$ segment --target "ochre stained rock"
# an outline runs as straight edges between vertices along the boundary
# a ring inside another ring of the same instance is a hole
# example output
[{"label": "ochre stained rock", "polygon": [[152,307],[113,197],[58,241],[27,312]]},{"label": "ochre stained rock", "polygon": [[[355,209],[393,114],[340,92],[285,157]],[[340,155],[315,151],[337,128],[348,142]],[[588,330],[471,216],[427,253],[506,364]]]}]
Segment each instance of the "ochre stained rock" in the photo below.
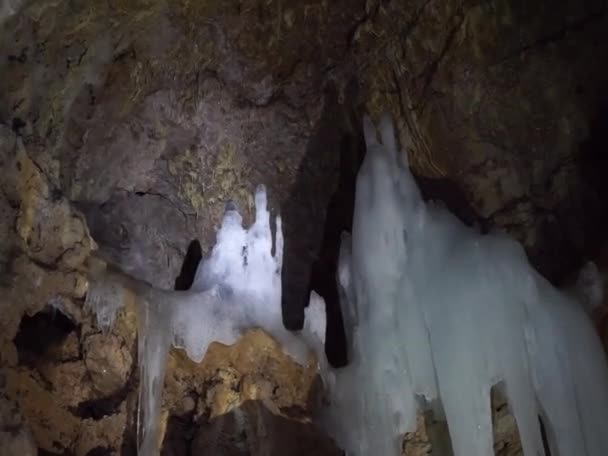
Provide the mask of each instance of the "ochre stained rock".
[{"label": "ochre stained rock", "polygon": [[28,157],[20,138],[15,143],[13,150],[2,151],[4,155],[3,172],[7,174],[1,183],[7,194],[19,208],[17,215],[15,230],[23,244],[22,248],[27,251],[32,259],[48,266],[63,269],[75,269],[81,265],[95,245],[89,234],[85,220],[81,214],[73,210],[69,202],[62,194],[61,190],[52,187],[35,163]]},{"label": "ochre stained rock", "polygon": [[[38,447],[50,451],[60,451],[71,448],[81,425],[80,417],[74,416],[46,384],[41,375],[31,370],[23,368],[7,369],[5,373],[6,389],[8,395],[19,403],[21,411]],[[70,384],[58,385],[63,390],[59,394],[64,397],[69,393]]]},{"label": "ochre stained rock", "polygon": [[126,384],[131,371],[133,360],[131,354],[131,347],[128,346],[123,339],[104,334],[98,333],[84,338],[83,343],[83,354],[86,367],[96,389],[103,395],[109,395],[115,392]]},{"label": "ochre stained rock", "polygon": [[308,368],[301,367],[283,353],[279,345],[262,330],[249,330],[235,345],[227,346],[217,343],[211,344],[203,361],[198,365],[187,358],[182,350],[173,350],[170,355],[166,380],[166,400],[177,404],[190,392],[193,385],[209,385],[205,390],[207,413],[212,418],[226,413],[248,400],[262,401],[274,413],[287,415],[290,407],[307,410],[317,372],[316,363],[313,358]]}]

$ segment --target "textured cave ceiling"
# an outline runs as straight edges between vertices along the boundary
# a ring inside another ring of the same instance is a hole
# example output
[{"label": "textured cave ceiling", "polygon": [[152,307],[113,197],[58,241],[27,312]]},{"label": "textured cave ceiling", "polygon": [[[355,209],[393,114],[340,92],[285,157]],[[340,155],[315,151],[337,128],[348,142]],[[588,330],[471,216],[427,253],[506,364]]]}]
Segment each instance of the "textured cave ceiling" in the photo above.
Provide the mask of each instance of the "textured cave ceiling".
[{"label": "textured cave ceiling", "polygon": [[0,48],[0,121],[20,135],[28,153],[56,188],[85,210],[95,239],[135,272],[163,286],[172,285],[189,241],[199,237],[205,249],[209,246],[226,198],[233,197],[241,207],[250,207],[249,193],[259,181],[268,184],[274,208],[285,213],[293,289],[306,287],[311,263],[318,256],[327,208],[343,173],[349,174],[358,161],[359,117],[364,109],[376,115],[387,109],[396,116],[413,165],[430,197],[443,199],[466,220],[478,222],[485,230],[502,226],[523,242],[538,268],[552,280],[559,281],[594,247],[604,219],[604,146],[601,139],[606,113],[605,79],[608,71],[606,2],[434,1],[331,2],[117,1],[99,2],[26,2],[2,21]]}]

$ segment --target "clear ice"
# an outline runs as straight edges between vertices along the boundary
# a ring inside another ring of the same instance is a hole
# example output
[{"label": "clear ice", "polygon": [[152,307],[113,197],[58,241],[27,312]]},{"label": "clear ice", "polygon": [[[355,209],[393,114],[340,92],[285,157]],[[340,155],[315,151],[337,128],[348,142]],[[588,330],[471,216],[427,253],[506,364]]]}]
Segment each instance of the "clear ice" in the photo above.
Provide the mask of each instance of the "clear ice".
[{"label": "clear ice", "polygon": [[[489,456],[494,454],[490,392],[493,385],[501,384],[505,388],[511,410],[517,422],[525,456],[545,455],[538,416],[545,425],[552,456],[608,456],[608,370],[604,351],[581,302],[555,289],[530,266],[521,245],[500,233],[483,236],[463,224],[439,204],[425,204],[409,170],[406,154],[399,151],[391,118],[384,116],[379,123],[380,138],[368,117],[363,121],[367,153],[357,178],[352,237],[343,235],[337,278],[349,347],[349,366],[334,371],[330,405],[320,418],[348,455],[399,455],[402,435],[415,430],[417,410],[430,409],[446,419],[455,456]],[[597,304],[598,289],[587,281],[581,293]],[[593,271],[587,270],[581,279],[593,277]]]}]

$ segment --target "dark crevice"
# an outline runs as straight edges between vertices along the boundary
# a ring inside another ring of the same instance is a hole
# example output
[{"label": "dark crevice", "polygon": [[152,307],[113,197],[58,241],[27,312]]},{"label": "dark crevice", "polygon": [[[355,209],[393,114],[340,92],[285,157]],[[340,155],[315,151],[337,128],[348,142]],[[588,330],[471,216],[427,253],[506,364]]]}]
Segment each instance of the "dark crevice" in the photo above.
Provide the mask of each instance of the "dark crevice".
[{"label": "dark crevice", "polygon": [[73,452],[72,452],[68,450],[60,450],[57,452],[53,452],[46,450],[42,448],[38,448],[38,456],[73,456]]},{"label": "dark crevice", "polygon": [[12,63],[26,63],[28,59],[27,53],[28,51],[28,47],[24,47],[23,49],[22,47],[20,54],[18,55],[9,55],[8,57],[8,61]]},{"label": "dark crevice", "polygon": [[538,417],[540,429],[545,456],[552,456],[551,449],[550,451],[549,441],[547,433],[547,430],[543,421],[542,417],[539,415]]},{"label": "dark crevice", "polygon": [[199,240],[192,240],[189,245],[179,275],[175,280],[175,284],[174,286],[175,290],[188,290],[192,286],[198,266],[202,259],[202,249]]},{"label": "dark crevice", "polygon": [[14,340],[15,345],[17,349],[20,364],[30,367],[35,367],[53,347],[59,346],[73,331],[77,330],[78,326],[68,317],[54,307],[48,306],[41,311],[32,316],[25,315],[21,321],[18,332]]},{"label": "dark crevice", "polygon": [[134,195],[140,197],[155,197],[167,202],[171,207],[179,211],[187,222],[188,217],[195,216],[195,213],[187,212],[178,204],[169,197],[161,193],[147,190],[145,191],[138,191],[132,192],[129,190],[123,188],[117,187],[117,193],[124,193],[127,197],[130,195]]},{"label": "dark crevice", "polygon": [[326,346],[326,354],[330,363],[336,367],[344,366],[347,362],[347,353],[346,340],[336,280],[341,239],[342,232],[352,232],[352,222],[354,210],[354,199],[357,173],[362,161],[364,147],[364,140],[362,136],[346,135],[341,139],[340,150],[340,174],[338,186],[328,205],[323,239],[318,260],[313,264],[311,280],[311,289],[318,293],[325,300],[327,319]]},{"label": "dark crevice", "polygon": [[454,452],[452,446],[448,423],[443,418],[439,419],[432,410],[426,410],[424,414],[428,437],[432,450],[432,454],[435,454],[443,456],[453,456]]},{"label": "dark crevice", "polygon": [[587,258],[592,258],[604,241],[606,230],[608,226],[608,187],[606,177],[608,173],[608,157],[605,144],[605,131],[608,124],[608,95],[604,95],[598,104],[598,108],[590,123],[589,135],[586,141],[581,144],[581,158],[579,164],[579,169],[581,180],[586,188],[587,194],[584,202],[583,211],[586,231],[584,253]]},{"label": "dark crevice", "polygon": [[448,210],[465,224],[469,226],[476,225],[481,226],[485,226],[484,220],[479,216],[468,200],[465,193],[457,182],[448,178],[430,178],[414,174],[414,178],[418,186],[425,201],[440,201],[445,205]]},{"label": "dark crevice", "polygon": [[130,392],[134,390],[135,385],[134,382],[135,376],[133,370],[128,380],[122,387],[115,392],[105,397],[91,399],[80,402],[76,407],[69,407],[69,411],[74,415],[82,419],[92,419],[97,421],[103,418],[117,413],[120,406],[127,398]]},{"label": "dark crevice", "polygon": [[262,454],[267,455],[281,455],[302,456],[316,455],[337,456],[343,454],[331,439],[327,437],[311,424],[289,419],[271,412],[259,401],[247,400],[238,407],[225,414],[201,422],[198,428],[190,450],[190,454],[245,456]]},{"label": "dark crevice", "polygon": [[168,420],[167,427],[161,451],[161,456],[169,456],[173,455],[192,456],[192,445],[198,429],[198,425],[195,414],[196,406],[190,412],[180,415],[171,415]]},{"label": "dark crevice", "polygon": [[89,450],[86,454],[86,456],[113,456],[115,453],[115,449],[112,447],[105,447],[99,446]]},{"label": "dark crevice", "polygon": [[21,135],[21,129],[26,126],[26,124],[22,119],[18,117],[14,117],[12,120],[12,129],[17,135]]}]

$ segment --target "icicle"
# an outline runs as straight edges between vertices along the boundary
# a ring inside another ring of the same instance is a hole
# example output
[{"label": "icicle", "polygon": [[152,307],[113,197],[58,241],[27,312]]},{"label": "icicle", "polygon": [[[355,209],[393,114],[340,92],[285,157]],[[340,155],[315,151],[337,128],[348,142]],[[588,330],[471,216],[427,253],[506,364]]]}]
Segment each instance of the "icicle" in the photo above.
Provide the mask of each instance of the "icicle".
[{"label": "icicle", "polygon": [[142,301],[137,310],[138,334],[139,389],[138,396],[138,455],[149,456],[160,454],[160,446],[159,421],[167,359],[172,340],[171,333],[167,327],[167,309],[162,309],[164,302],[150,301]]},{"label": "icicle", "polygon": [[[455,456],[488,456],[493,454],[490,390],[497,383],[504,385],[518,427],[525,456],[545,454],[537,417],[542,415],[553,454],[585,456],[608,455],[608,433],[603,429],[608,420],[608,368],[602,346],[581,303],[556,290],[530,267],[522,247],[504,235],[483,236],[466,227],[440,205],[424,204],[405,160],[400,160],[391,120],[385,116],[380,122],[380,138],[368,117],[363,121],[367,152],[357,179],[351,248],[347,237],[343,239],[337,280],[340,286],[343,313],[351,354],[351,365],[337,371],[330,404],[323,419],[348,455],[398,455],[401,435],[414,430],[417,407],[432,407],[447,419]],[[589,267],[579,285],[592,307],[601,297],[596,273]]]},{"label": "icicle", "polygon": [[123,287],[105,273],[98,274],[93,279],[89,281],[89,288],[85,299],[84,308],[93,312],[96,316],[97,325],[103,332],[107,332],[113,325],[118,311],[124,304],[124,295],[125,291]]}]

